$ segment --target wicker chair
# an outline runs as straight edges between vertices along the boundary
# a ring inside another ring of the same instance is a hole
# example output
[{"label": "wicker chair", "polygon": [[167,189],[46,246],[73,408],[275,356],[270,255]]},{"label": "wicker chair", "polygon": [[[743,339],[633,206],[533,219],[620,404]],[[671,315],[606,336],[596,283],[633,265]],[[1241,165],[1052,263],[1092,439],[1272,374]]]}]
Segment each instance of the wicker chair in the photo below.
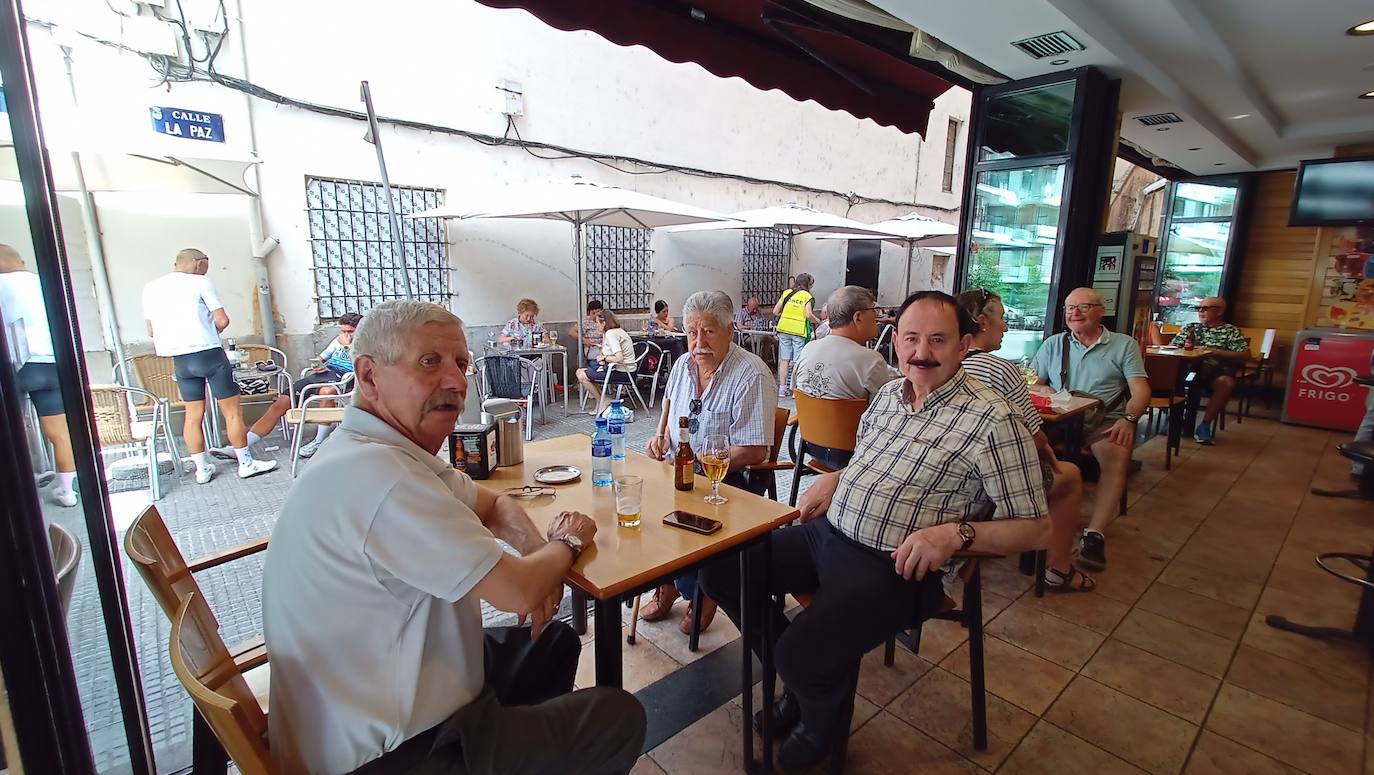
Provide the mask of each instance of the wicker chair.
[{"label": "wicker chair", "polygon": [[[133,409],[137,419],[151,416],[159,405],[161,417],[166,421],[165,427],[169,427],[173,411],[185,411],[185,403],[180,394],[177,384],[173,359],[150,352],[130,357],[125,364],[116,366],[116,374],[122,371],[127,375],[123,382],[129,382],[128,376],[132,376],[142,390],[153,395],[151,400],[143,396],[134,396]],[[208,412],[202,422],[203,433],[207,439],[212,437],[212,418]],[[169,444],[180,461],[180,451],[169,431]]]},{"label": "wicker chair", "polygon": [[[181,471],[179,452],[164,413],[164,403],[150,391],[119,385],[94,385],[89,388],[99,444],[101,451],[111,448],[141,448],[146,456],[150,488],[154,500],[160,499],[162,495],[157,448],[159,429],[168,446],[168,450],[175,460],[174,467],[180,477]],[[134,408],[137,401],[145,402],[153,408],[150,421],[138,421]]]}]

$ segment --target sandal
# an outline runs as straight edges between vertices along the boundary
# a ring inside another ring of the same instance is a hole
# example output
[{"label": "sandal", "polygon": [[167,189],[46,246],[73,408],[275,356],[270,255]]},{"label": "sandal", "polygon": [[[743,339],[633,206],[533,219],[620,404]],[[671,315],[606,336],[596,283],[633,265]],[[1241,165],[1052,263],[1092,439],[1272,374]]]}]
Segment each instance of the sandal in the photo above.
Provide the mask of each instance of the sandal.
[{"label": "sandal", "polygon": [[1073,593],[1093,591],[1097,585],[1095,580],[1080,571],[1071,564],[1066,574],[1058,571],[1052,571],[1063,576],[1062,582],[1054,583],[1046,578],[1044,584],[1046,591],[1057,593]]},{"label": "sandal", "polygon": [[671,613],[671,609],[679,596],[676,589],[671,583],[657,588],[648,602],[640,607],[640,620],[648,622],[656,622],[667,618]]}]

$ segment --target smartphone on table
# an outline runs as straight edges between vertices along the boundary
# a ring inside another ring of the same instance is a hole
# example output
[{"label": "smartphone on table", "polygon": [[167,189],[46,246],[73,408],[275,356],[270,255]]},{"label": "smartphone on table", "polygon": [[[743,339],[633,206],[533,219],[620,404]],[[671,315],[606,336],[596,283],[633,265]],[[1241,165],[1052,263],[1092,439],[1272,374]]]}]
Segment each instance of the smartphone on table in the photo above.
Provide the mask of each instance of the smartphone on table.
[{"label": "smartphone on table", "polygon": [[672,526],[704,535],[710,535],[722,529],[722,523],[718,520],[680,510],[676,510],[663,517],[663,524]]}]

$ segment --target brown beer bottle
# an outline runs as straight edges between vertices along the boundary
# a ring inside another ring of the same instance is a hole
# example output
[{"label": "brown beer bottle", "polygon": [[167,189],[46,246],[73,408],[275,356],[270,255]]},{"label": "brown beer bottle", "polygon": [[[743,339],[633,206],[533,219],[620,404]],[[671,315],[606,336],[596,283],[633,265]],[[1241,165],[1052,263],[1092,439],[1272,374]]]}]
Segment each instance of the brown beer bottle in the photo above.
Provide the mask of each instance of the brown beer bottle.
[{"label": "brown beer bottle", "polygon": [[694,465],[695,457],[690,444],[690,435],[688,427],[688,417],[679,417],[679,441],[674,456],[674,485],[677,490],[684,491],[692,491],[694,486]]}]

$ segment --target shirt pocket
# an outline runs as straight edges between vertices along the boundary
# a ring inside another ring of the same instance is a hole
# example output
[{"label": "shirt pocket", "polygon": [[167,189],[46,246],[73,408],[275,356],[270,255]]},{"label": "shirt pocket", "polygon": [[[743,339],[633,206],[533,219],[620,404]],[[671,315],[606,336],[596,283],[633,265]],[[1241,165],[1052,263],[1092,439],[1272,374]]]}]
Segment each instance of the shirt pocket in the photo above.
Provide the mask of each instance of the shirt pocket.
[{"label": "shirt pocket", "polygon": [[737,444],[738,440],[731,435],[732,417],[730,413],[725,411],[712,411],[703,409],[699,416],[700,420],[700,437],[704,443],[707,435],[718,434],[727,436],[732,444]]}]

